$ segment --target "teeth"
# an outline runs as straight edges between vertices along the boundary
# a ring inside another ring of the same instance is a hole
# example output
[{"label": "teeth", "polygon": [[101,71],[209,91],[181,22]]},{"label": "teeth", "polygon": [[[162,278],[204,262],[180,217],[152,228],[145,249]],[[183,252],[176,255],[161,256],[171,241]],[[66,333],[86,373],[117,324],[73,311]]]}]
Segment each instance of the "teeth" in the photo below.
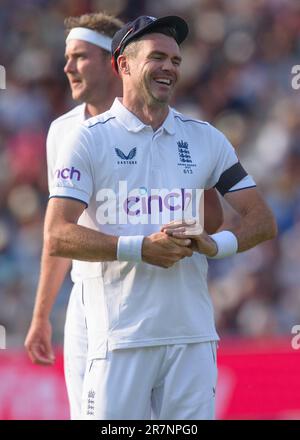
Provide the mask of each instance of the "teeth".
[{"label": "teeth", "polygon": [[171,84],[171,80],[167,79],[157,79],[156,81],[160,83],[166,84],[169,85]]}]

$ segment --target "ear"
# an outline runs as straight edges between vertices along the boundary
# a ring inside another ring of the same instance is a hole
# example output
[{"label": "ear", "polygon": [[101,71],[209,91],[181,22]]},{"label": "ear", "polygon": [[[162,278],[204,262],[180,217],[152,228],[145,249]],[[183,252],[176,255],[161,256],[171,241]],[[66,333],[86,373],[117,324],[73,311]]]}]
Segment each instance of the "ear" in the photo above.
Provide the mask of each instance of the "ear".
[{"label": "ear", "polygon": [[123,54],[119,56],[117,60],[118,66],[118,67],[120,74],[125,75],[131,74],[130,73],[130,68],[127,56]]}]

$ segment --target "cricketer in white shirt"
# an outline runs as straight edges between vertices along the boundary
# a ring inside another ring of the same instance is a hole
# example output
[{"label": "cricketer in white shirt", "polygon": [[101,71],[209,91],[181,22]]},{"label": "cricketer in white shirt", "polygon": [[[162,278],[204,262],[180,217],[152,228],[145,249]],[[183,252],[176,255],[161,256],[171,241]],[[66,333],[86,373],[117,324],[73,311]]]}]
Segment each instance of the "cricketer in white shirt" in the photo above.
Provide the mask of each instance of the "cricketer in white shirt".
[{"label": "cricketer in white shirt", "polygon": [[[45,224],[45,238],[49,255],[66,257],[93,262],[86,265],[86,272],[80,286],[86,318],[88,337],[88,359],[83,388],[81,414],[84,419],[128,419],[132,418],[185,419],[214,418],[216,374],[215,345],[218,338],[214,324],[213,309],[207,286],[207,261],[205,256],[222,257],[245,250],[276,235],[276,226],[272,214],[254,187],[255,183],[240,164],[233,148],[223,135],[208,124],[186,117],[167,106],[178,78],[181,59],[179,47],[188,34],[188,26],[182,18],[173,16],[157,18],[142,16],[122,27],[112,39],[112,60],[114,68],[122,77],[124,106],[117,98],[109,111],[87,121],[66,140],[56,163]],[[198,227],[203,223],[199,210],[202,189],[217,188],[241,216],[241,223],[233,232],[224,230],[210,237]],[[84,226],[75,224],[85,207],[86,217]],[[192,217],[198,222],[197,227],[181,222]],[[139,44],[127,49],[137,38]]]},{"label": "cricketer in white shirt", "polygon": [[[74,130],[58,156],[50,190],[50,197],[64,197],[76,199],[86,204],[84,226],[112,235],[148,235],[160,229],[165,219],[181,218],[186,204],[195,208],[197,200],[196,189],[208,189],[215,186],[221,194],[255,186],[253,179],[247,174],[240,164],[233,148],[223,134],[209,124],[185,116],[170,108],[169,113],[162,126],[155,132],[124,107],[117,98],[110,110],[83,123],[78,130]],[[218,340],[214,322],[213,309],[207,286],[207,258],[202,254],[194,253],[192,257],[181,260],[167,270],[141,262],[137,263],[120,261],[106,262],[82,262],[81,275],[83,279],[82,293],[88,329],[88,356],[90,360],[103,356],[109,351],[122,348],[154,346],[168,344],[189,343]]]}]

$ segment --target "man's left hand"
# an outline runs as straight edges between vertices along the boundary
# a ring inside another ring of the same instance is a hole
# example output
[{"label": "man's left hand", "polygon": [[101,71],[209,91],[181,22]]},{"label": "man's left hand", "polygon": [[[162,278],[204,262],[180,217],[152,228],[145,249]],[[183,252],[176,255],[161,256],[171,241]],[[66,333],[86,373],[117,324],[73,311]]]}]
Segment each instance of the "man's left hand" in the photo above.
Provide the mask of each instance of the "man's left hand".
[{"label": "man's left hand", "polygon": [[201,225],[194,220],[180,220],[171,222],[161,228],[161,232],[165,232],[166,234],[175,238],[179,238],[184,239],[189,238],[193,240],[191,246],[194,251],[204,254],[209,257],[215,256],[218,250],[215,242],[205,231]]}]

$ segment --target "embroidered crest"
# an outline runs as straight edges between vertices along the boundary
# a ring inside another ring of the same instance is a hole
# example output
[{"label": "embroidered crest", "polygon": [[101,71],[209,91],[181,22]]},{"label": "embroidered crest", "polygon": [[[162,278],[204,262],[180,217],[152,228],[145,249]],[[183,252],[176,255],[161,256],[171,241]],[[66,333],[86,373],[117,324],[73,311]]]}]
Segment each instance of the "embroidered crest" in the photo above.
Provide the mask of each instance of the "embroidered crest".
[{"label": "embroidered crest", "polygon": [[192,167],[196,166],[193,162],[190,153],[189,149],[188,142],[181,140],[177,142],[179,158],[179,161],[181,161],[177,164],[180,166],[184,166],[183,172],[186,174],[193,174],[193,172],[191,168]]}]

